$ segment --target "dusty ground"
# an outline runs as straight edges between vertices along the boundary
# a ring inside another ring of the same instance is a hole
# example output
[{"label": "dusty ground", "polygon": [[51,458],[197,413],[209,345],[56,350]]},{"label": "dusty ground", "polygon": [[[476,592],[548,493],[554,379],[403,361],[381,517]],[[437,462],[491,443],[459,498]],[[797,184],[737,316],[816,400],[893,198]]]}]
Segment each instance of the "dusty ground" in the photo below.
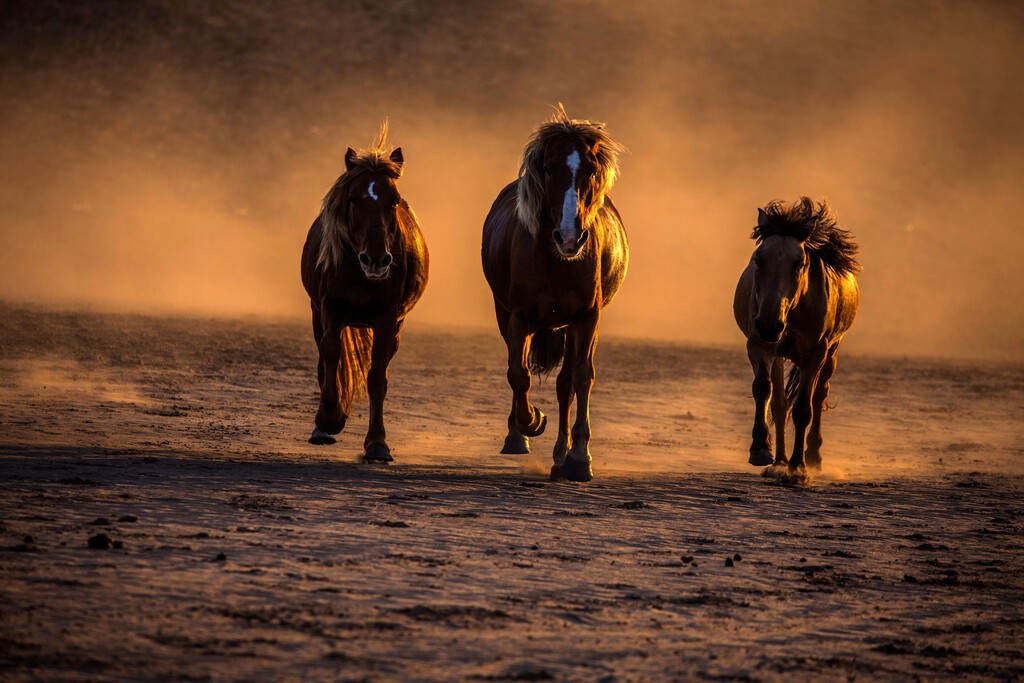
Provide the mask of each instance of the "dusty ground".
[{"label": "dusty ground", "polygon": [[[388,423],[397,464],[375,468],[355,463],[366,419],[360,408],[339,445],[319,449],[306,443],[315,401],[311,343],[302,325],[57,314],[0,307],[0,673],[4,680],[67,679],[605,680],[1008,679],[1024,677],[1024,561],[1021,531],[1024,506],[1024,367],[844,358],[833,383],[834,410],[826,418],[825,471],[810,487],[780,487],[746,464],[750,375],[740,348],[719,350],[603,340],[594,410],[595,482],[582,486],[546,482],[551,434],[535,440],[535,455],[518,461],[499,455],[507,398],[498,336],[410,329],[393,368]],[[553,380],[538,386],[538,403],[553,414]],[[120,548],[89,549],[88,540],[101,533]]]}]

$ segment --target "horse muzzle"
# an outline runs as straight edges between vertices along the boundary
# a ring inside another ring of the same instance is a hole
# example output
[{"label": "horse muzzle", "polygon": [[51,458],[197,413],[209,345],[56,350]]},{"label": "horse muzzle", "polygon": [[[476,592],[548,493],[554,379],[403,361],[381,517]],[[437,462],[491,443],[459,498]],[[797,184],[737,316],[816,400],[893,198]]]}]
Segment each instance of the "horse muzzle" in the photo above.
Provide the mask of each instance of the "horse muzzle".
[{"label": "horse muzzle", "polygon": [[369,255],[366,251],[361,251],[358,256],[361,267],[367,279],[374,280],[380,280],[388,278],[390,267],[393,262],[393,257],[391,253],[386,251],[381,257],[375,259]]},{"label": "horse muzzle", "polygon": [[589,239],[590,235],[590,231],[586,229],[581,230],[578,236],[574,239],[572,235],[567,235],[565,240],[561,231],[557,229],[553,231],[552,236],[557,250],[560,255],[566,258],[574,258],[580,253]]},{"label": "horse muzzle", "polygon": [[777,319],[766,321],[759,318],[755,318],[754,323],[754,328],[761,340],[767,343],[776,343],[780,340],[785,328],[785,322]]}]

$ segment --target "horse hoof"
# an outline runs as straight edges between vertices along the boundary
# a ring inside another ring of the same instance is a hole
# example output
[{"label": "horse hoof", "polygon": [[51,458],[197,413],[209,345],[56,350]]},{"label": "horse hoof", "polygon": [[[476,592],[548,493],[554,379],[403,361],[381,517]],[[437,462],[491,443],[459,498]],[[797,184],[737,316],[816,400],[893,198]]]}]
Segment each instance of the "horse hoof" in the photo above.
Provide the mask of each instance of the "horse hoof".
[{"label": "horse hoof", "polygon": [[366,447],[363,457],[364,462],[369,463],[388,463],[394,461],[389,448],[386,444],[378,443],[374,443]]},{"label": "horse hoof", "polygon": [[308,440],[309,444],[320,445],[331,445],[336,443],[336,439],[331,435],[324,431],[316,427],[313,431],[311,436]]},{"label": "horse hoof", "polygon": [[549,481],[554,482],[563,482],[567,480],[562,470],[562,464],[556,464],[551,467],[549,477]]},{"label": "horse hoof", "polygon": [[576,482],[588,482],[592,480],[593,476],[591,465],[591,461],[582,461],[576,460],[568,456],[561,466],[561,473],[565,480]]},{"label": "horse hoof", "polygon": [[317,429],[329,435],[337,434],[344,430],[347,420],[347,416],[343,413],[339,415],[331,415],[318,411],[314,421]]},{"label": "horse hoof", "polygon": [[540,436],[545,430],[547,422],[546,416],[535,405],[533,408],[533,421],[528,427],[520,427],[520,432],[527,437],[533,437]]},{"label": "horse hoof", "polygon": [[503,447],[500,452],[502,454],[516,454],[518,455],[527,454],[531,453],[529,439],[523,436],[517,436],[509,434],[506,438]]},{"label": "horse hoof", "polygon": [[761,449],[751,450],[748,462],[752,465],[758,467],[774,465],[774,458],[770,450],[763,448]]}]

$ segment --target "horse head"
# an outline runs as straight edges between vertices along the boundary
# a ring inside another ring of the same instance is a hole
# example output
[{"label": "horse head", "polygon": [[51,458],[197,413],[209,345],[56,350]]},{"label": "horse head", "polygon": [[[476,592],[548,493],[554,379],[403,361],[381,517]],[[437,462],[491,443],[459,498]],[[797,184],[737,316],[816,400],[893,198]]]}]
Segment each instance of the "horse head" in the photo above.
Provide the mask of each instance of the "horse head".
[{"label": "horse head", "polygon": [[387,278],[394,260],[393,248],[400,229],[398,211],[401,200],[397,185],[404,161],[401,147],[393,150],[388,157],[388,163],[367,164],[359,159],[357,153],[350,147],[345,154],[346,171],[355,175],[348,192],[348,206],[342,209],[347,212],[347,236],[364,274],[369,280],[379,280]]},{"label": "horse head", "polygon": [[590,230],[585,226],[586,208],[594,202],[598,167],[595,151],[581,140],[563,137],[552,140],[545,148],[543,159],[543,187],[541,206],[542,213],[554,228],[550,235],[558,254],[565,259],[572,259],[578,256],[590,237]]},{"label": "horse head", "polygon": [[560,104],[549,121],[538,126],[524,150],[517,193],[516,211],[521,222],[536,240],[552,245],[557,256],[566,260],[578,258],[584,252],[599,212],[617,176],[620,147],[604,130],[603,124],[569,118]]},{"label": "horse head", "polygon": [[[775,234],[764,238],[752,255],[755,308],[753,323],[754,329],[760,338],[767,343],[778,343],[786,328],[787,317],[808,288],[808,255],[803,241],[791,235]],[[759,208],[759,228],[765,228],[769,219],[764,210]],[[810,233],[818,216],[810,216],[806,232]]]}]

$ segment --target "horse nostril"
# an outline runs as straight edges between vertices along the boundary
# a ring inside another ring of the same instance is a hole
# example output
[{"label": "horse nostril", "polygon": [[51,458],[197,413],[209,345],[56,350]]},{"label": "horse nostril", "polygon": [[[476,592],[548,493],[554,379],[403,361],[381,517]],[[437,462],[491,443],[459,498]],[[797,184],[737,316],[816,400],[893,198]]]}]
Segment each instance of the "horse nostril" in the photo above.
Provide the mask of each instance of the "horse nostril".
[{"label": "horse nostril", "polygon": [[385,252],[381,259],[381,268],[387,268],[391,265],[393,261],[393,255],[389,252]]},{"label": "horse nostril", "polygon": [[585,244],[589,238],[590,234],[590,230],[584,229],[581,234],[577,241],[577,246],[581,246]]},{"label": "horse nostril", "polygon": [[557,229],[552,232],[552,237],[555,242],[559,244],[562,242],[562,236],[560,230]]},{"label": "horse nostril", "polygon": [[365,251],[361,251],[358,255],[359,262],[362,266],[367,267],[370,265],[371,261],[369,255]]}]

